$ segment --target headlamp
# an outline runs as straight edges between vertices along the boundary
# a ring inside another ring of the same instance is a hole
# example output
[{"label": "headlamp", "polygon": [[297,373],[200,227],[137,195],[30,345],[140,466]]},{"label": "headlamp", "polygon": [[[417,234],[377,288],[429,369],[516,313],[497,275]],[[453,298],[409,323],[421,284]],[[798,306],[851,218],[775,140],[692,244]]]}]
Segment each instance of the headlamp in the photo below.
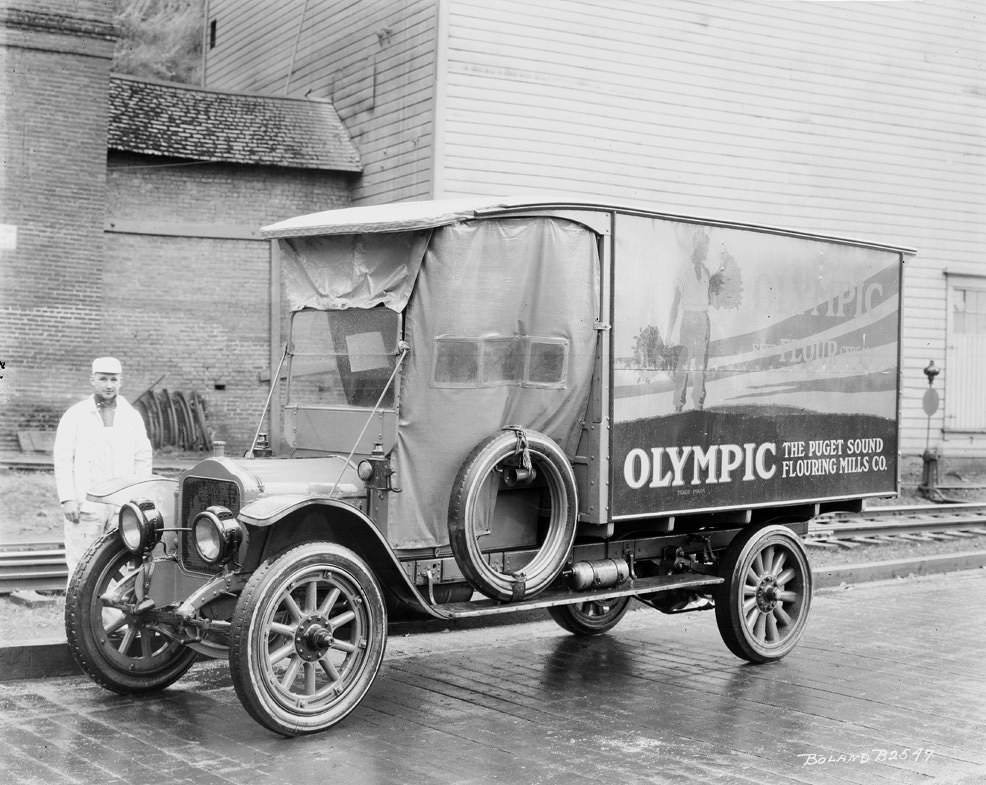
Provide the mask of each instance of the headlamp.
[{"label": "headlamp", "polygon": [[152,501],[145,499],[135,499],[123,505],[118,513],[118,527],[119,535],[124,546],[133,554],[139,555],[154,548],[160,540],[164,525],[163,517]]},{"label": "headlamp", "polygon": [[232,559],[240,547],[243,537],[242,527],[230,509],[215,504],[196,515],[192,525],[192,535],[197,553],[202,560],[210,565],[225,563]]}]

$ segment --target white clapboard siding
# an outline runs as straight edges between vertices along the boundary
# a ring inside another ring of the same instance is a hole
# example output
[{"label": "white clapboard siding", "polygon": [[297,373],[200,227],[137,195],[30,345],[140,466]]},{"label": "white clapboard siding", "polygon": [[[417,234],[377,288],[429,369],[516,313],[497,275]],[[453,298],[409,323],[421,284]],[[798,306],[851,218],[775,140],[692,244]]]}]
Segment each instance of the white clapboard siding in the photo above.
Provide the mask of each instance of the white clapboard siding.
[{"label": "white clapboard siding", "polygon": [[[847,236],[913,247],[919,253],[906,265],[903,296],[902,452],[914,455],[924,450],[928,423],[922,404],[928,360],[945,365],[948,342],[946,268],[986,270],[986,156],[986,87],[983,82],[986,20],[979,0],[927,0],[923,2],[798,2],[782,0],[466,0],[310,0],[300,37],[297,23],[304,1],[210,0],[211,15],[219,17],[218,47],[207,55],[209,87],[276,93],[283,91],[292,53],[297,46],[289,93],[332,100],[359,148],[365,169],[352,194],[357,202],[448,196],[562,190],[650,202],[657,208]],[[978,384],[946,369],[937,382],[943,404],[931,420],[931,440],[950,454],[986,456],[986,435],[948,432],[948,383]],[[986,406],[986,384],[979,384],[980,402],[964,396],[962,406]]]},{"label": "white clapboard siding", "polygon": [[[843,75],[831,72],[829,54],[809,68],[787,63],[796,54],[805,61],[808,20],[788,21],[784,46],[750,48],[778,18],[778,7],[813,5],[770,3],[770,17],[746,19],[742,10],[718,22],[719,33],[710,41],[679,40],[688,13],[710,26],[706,13],[746,7],[763,9],[765,4],[631,3],[600,5],[573,3],[451,3],[446,155],[471,164],[464,177],[471,189],[482,184],[483,158],[498,188],[506,171],[517,183],[580,179],[608,192],[678,192],[681,206],[708,205],[711,185],[730,212],[738,205],[750,213],[797,217],[810,210],[808,220],[817,225],[844,205],[847,187],[868,195],[851,210],[863,229],[882,230],[887,204],[910,205],[906,188],[916,169],[937,167],[943,155],[936,142],[950,126],[947,107],[923,104],[929,126],[912,132],[913,112],[927,99],[907,94],[911,76],[878,63],[876,70],[888,75],[876,89],[855,64]],[[899,45],[878,31],[862,37],[863,56]],[[919,191],[927,209],[949,222],[954,214],[926,188]],[[862,26],[854,22],[832,34],[838,43]],[[450,164],[443,168],[446,190],[453,191],[456,173]],[[971,187],[982,187],[975,173],[957,173]],[[541,162],[537,168],[527,166],[530,156]],[[503,167],[503,156],[517,167]],[[970,138],[977,128],[967,121]]]},{"label": "white clapboard siding", "polygon": [[[645,199],[663,208],[844,235],[914,247],[919,251],[905,272],[902,390],[902,450],[910,455],[923,451],[928,421],[922,406],[927,361],[944,364],[947,335],[945,266],[952,263],[979,264],[986,237],[986,174],[981,147],[986,118],[981,80],[986,27],[974,1],[946,0],[925,3],[631,2],[452,0],[447,7],[448,20],[436,186],[440,195],[545,190],[580,190],[615,198]],[[932,419],[932,436],[949,450],[986,452],[986,439],[957,441],[942,434],[948,397],[943,394],[943,407]]]}]

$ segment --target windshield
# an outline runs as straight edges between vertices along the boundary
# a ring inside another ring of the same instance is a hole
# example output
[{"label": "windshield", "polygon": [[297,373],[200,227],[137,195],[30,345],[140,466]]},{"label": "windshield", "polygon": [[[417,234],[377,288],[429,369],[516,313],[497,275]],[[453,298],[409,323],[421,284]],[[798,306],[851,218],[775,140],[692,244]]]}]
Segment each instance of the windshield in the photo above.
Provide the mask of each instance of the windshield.
[{"label": "windshield", "polygon": [[[386,386],[395,365],[400,315],[385,307],[379,306],[374,308],[323,311],[307,309],[293,313],[291,329],[291,356],[288,391],[289,404],[310,404],[367,407],[375,406]],[[387,389],[381,405],[393,408],[395,383]]]}]

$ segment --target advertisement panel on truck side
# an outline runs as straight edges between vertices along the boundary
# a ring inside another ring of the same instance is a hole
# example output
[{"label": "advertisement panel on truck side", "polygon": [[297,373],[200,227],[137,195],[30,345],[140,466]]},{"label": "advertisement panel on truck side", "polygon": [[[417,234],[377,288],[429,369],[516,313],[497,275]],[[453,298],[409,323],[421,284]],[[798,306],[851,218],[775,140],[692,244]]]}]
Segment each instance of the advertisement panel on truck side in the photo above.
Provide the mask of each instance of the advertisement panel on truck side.
[{"label": "advertisement panel on truck side", "polygon": [[747,229],[620,214],[615,227],[614,274],[613,515],[619,517],[894,493],[897,485],[897,377],[901,256],[900,251]]}]

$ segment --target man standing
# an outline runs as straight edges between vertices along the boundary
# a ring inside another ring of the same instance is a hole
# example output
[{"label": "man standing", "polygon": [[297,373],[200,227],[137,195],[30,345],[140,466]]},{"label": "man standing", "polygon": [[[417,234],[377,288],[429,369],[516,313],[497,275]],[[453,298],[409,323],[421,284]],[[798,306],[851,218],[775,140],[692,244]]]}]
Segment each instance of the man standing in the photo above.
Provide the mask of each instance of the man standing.
[{"label": "man standing", "polygon": [[53,453],[56,485],[64,518],[66,558],[70,578],[88,546],[104,532],[115,511],[112,506],[88,501],[85,496],[93,486],[112,478],[151,474],[152,449],[140,414],[119,393],[122,375],[121,363],[114,357],[101,357],[93,361],[90,378],[93,394],[69,408],[61,418],[56,434]]}]

